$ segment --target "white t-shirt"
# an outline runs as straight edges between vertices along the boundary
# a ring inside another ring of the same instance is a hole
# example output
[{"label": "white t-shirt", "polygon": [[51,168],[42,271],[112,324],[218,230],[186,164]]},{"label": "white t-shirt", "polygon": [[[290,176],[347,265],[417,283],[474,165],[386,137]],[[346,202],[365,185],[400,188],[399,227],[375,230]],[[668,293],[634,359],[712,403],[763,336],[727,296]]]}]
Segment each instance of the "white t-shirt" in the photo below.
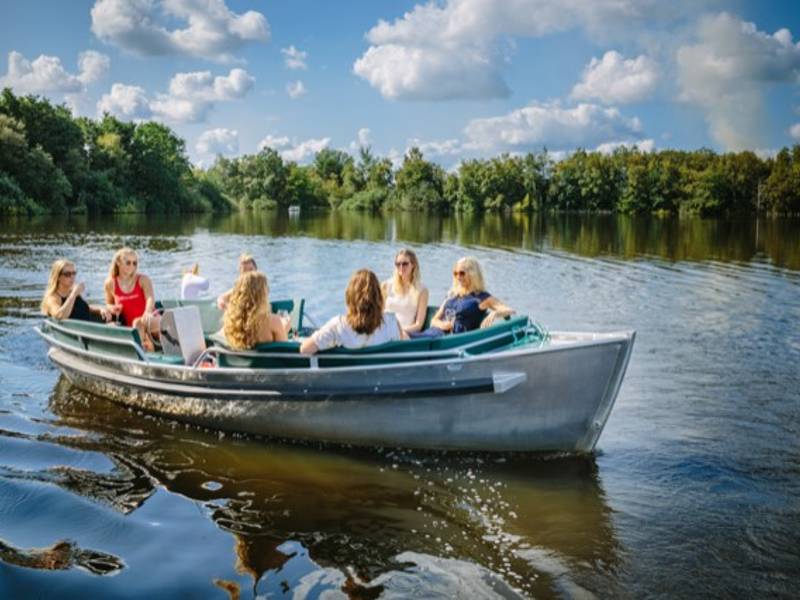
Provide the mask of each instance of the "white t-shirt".
[{"label": "white t-shirt", "polygon": [[320,351],[339,346],[351,349],[356,349],[380,344],[401,339],[400,329],[394,314],[386,313],[383,317],[383,323],[374,331],[368,335],[358,333],[347,323],[345,315],[339,315],[332,318],[311,336],[311,340],[316,344]]},{"label": "white t-shirt", "polygon": [[420,293],[425,289],[423,288],[418,291],[409,290],[405,295],[397,294],[392,279],[385,281],[387,293],[385,308],[385,312],[394,313],[402,327],[407,327],[411,325],[416,321],[418,300]]},{"label": "white t-shirt", "polygon": [[185,273],[181,282],[181,291],[180,298],[183,300],[191,300],[200,298],[203,293],[208,291],[209,287],[209,280],[204,277],[190,273]]}]

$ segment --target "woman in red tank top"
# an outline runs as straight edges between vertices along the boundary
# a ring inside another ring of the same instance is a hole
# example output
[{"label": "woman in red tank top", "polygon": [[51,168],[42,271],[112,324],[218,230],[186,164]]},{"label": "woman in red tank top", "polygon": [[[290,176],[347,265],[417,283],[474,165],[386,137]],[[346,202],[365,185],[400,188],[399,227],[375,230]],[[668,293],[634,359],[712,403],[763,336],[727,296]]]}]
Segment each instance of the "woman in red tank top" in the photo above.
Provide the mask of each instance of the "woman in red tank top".
[{"label": "woman in red tank top", "polygon": [[129,248],[123,248],[115,253],[104,287],[106,302],[110,311],[121,319],[123,325],[138,328],[144,348],[151,352],[154,348],[153,339],[158,339],[160,330],[160,316],[155,310],[155,303],[152,282],[148,276],[138,273],[138,257],[135,251]]}]

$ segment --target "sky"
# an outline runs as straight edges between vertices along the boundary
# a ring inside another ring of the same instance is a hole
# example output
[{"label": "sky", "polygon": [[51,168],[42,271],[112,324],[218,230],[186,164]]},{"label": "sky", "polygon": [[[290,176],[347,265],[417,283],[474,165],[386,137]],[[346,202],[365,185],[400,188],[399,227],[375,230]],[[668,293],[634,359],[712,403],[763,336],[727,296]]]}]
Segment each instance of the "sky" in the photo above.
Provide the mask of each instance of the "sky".
[{"label": "sky", "polygon": [[398,0],[309,1],[193,0],[0,0],[0,87],[10,87],[18,94],[37,94],[70,107],[74,114],[96,118],[107,112],[125,120],[160,120],[185,139],[188,156],[196,165],[209,166],[217,154],[234,157],[271,146],[287,160],[308,163],[325,146],[354,153],[363,145],[398,162],[409,147],[418,146],[427,158],[452,169],[463,160],[547,149],[557,157],[580,148],[605,151],[633,143],[645,150],[711,148],[719,152],[753,150],[764,156],[800,141],[800,0],[444,0],[424,3]]}]

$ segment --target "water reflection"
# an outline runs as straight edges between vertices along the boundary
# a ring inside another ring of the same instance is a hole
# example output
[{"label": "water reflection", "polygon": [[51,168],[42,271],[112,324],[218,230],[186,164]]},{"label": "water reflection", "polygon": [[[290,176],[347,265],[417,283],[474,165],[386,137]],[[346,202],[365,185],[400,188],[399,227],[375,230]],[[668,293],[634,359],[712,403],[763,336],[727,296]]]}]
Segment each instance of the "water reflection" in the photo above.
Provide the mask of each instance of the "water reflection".
[{"label": "water reflection", "polygon": [[[113,479],[126,481],[128,485],[109,485],[109,477],[85,478],[80,485],[57,482],[69,491],[102,501],[120,510],[137,509],[135,498],[145,502],[155,485],[201,503],[208,518],[236,538],[230,564],[252,581],[254,594],[278,593],[312,584],[315,591],[340,590],[357,599],[383,590],[430,589],[446,595],[469,594],[471,586],[481,586],[494,596],[571,594],[581,590],[613,593],[621,553],[593,460],[535,460],[522,456],[459,456],[390,450],[365,451],[278,444],[263,440],[224,437],[136,413],[73,388],[63,377],[52,392],[49,408],[57,417],[55,425],[86,433],[51,439],[71,448],[103,453],[117,465]],[[217,581],[226,590],[236,582]]]},{"label": "water reflection", "polygon": [[324,239],[433,243],[515,248],[539,251],[554,249],[590,257],[609,256],[628,258],[655,256],[669,260],[769,261],[778,266],[800,270],[800,221],[795,218],[751,218],[713,219],[641,216],[568,214],[564,215],[489,214],[444,216],[415,213],[398,213],[383,215],[355,212],[306,211],[300,215],[269,211],[236,213],[229,215],[188,215],[174,216],[116,215],[112,217],[42,217],[34,219],[8,219],[3,222],[4,235],[0,255],[8,258],[40,236],[69,239],[90,234],[92,241],[105,240],[108,248],[115,248],[138,236],[148,236],[147,242],[153,251],[183,249],[176,236],[191,236],[199,230],[247,236],[307,236]]}]

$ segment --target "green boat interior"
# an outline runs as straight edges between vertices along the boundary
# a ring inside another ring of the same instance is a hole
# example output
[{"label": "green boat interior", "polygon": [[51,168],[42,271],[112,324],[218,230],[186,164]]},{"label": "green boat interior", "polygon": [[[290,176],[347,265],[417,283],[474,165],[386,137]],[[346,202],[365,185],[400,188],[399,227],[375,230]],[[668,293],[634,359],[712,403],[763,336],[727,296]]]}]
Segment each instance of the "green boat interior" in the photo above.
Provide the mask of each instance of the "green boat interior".
[{"label": "green boat interior", "polygon": [[[248,351],[234,351],[228,347],[219,332],[222,325],[222,313],[213,301],[205,300],[186,301],[166,300],[158,303],[158,307],[164,309],[192,306],[198,307],[207,348],[204,357],[214,357],[218,367],[272,369],[323,367],[337,367],[396,363],[480,354],[547,342],[548,334],[526,316],[516,316],[500,320],[487,327],[468,332],[431,339],[425,338],[391,342],[359,349],[335,348],[321,352],[313,357],[299,353],[300,342],[293,338],[288,341],[260,344]],[[67,346],[95,353],[159,364],[184,365],[183,357],[157,352],[144,352],[138,330],[129,327],[113,326],[73,320],[56,321],[48,318],[42,325],[42,333]],[[291,299],[271,302],[272,312],[285,311],[290,315],[292,333],[306,335],[312,331],[304,326],[304,299]],[[438,307],[428,307],[427,326]]]}]

